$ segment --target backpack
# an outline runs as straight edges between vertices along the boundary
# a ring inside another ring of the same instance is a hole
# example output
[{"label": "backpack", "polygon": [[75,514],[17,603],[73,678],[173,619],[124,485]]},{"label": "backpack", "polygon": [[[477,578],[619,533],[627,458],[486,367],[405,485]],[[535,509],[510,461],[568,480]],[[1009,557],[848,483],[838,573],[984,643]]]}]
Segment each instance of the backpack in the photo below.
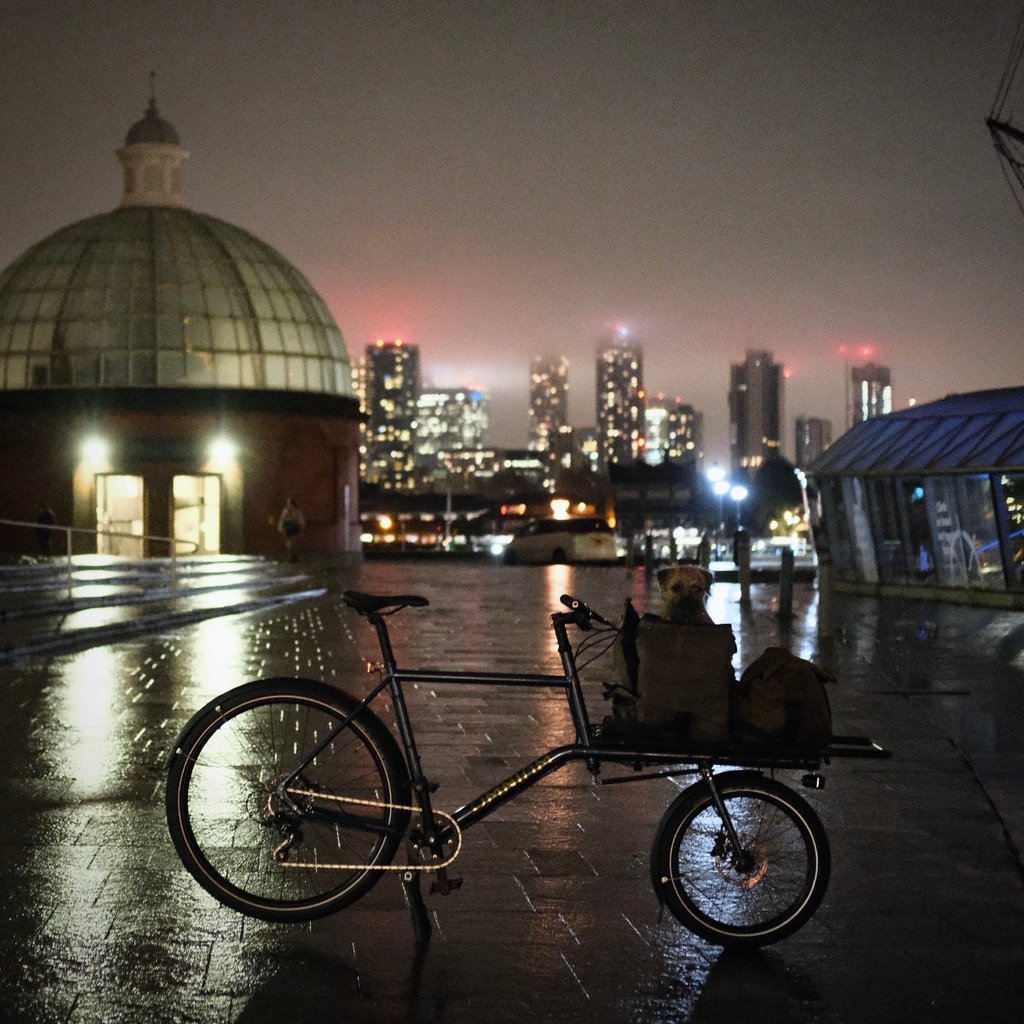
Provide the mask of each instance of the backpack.
[{"label": "backpack", "polygon": [[800,658],[780,647],[769,647],[744,670],[735,689],[732,705],[732,728],[734,737],[740,741],[807,747],[822,747],[832,738],[831,710],[824,683],[836,678],[811,662]]},{"label": "backpack", "polygon": [[[606,693],[613,700],[613,720],[609,733],[636,740],[659,738],[674,742],[682,740],[729,740],[730,692],[735,682],[732,659],[737,647],[730,625],[680,625],[652,615],[639,616],[628,599],[613,654],[619,682],[605,685]],[[625,722],[636,723],[636,728],[626,727]]]}]

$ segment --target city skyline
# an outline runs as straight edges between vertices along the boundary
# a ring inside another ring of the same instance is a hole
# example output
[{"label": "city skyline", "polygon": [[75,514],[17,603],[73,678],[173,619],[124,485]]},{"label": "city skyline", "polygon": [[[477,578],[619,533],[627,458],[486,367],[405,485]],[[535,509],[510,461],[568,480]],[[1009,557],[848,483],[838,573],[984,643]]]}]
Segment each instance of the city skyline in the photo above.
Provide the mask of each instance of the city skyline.
[{"label": "city skyline", "polygon": [[844,3],[840,13],[814,3],[770,5],[730,0],[714,5],[588,3],[284,4],[195,4],[111,3],[70,7],[15,2],[5,5],[0,161],[9,210],[0,242],[0,269],[63,223],[112,209],[118,201],[112,173],[124,127],[143,113],[154,68],[159,106],[192,154],[185,171],[189,207],[246,227],[296,264],[329,303],[353,360],[377,337],[407,337],[424,351],[423,378],[437,386],[474,385],[492,394],[492,442],[519,446],[527,430],[529,359],[565,355],[576,370],[569,393],[571,424],[594,422],[593,345],[607,329],[625,325],[644,350],[646,389],[676,395],[704,412],[708,459],[726,461],[728,368],[750,348],[768,350],[787,368],[784,442],[790,456],[797,415],[845,424],[846,348],[870,346],[898,383],[897,407],[1011,382],[1024,314],[1019,278],[1024,225],[984,127],[1020,11],[1004,3]]}]

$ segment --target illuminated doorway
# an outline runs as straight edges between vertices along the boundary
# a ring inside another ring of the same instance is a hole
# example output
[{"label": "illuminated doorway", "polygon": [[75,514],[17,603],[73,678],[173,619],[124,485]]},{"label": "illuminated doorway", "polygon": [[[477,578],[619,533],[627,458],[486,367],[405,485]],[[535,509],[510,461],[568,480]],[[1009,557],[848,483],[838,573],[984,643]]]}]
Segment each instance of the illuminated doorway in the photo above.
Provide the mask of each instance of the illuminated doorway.
[{"label": "illuminated doorway", "polygon": [[178,546],[179,554],[216,554],[220,552],[221,477],[214,475],[204,475],[190,476],[180,475],[173,478],[173,535],[176,540],[189,542]]},{"label": "illuminated doorway", "polygon": [[97,553],[133,558],[142,558],[144,554],[144,543],[142,537],[144,533],[144,496],[143,477],[118,474],[98,474],[96,478]]}]

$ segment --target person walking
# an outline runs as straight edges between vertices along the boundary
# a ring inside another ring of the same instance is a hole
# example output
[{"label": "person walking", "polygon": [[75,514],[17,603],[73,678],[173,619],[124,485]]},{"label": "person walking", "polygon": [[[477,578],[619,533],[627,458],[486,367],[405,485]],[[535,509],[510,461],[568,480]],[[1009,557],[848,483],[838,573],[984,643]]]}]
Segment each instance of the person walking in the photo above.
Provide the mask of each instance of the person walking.
[{"label": "person walking", "polygon": [[40,555],[44,557],[50,557],[52,549],[52,527],[56,521],[54,511],[46,504],[40,512],[36,519],[37,525],[36,532]]},{"label": "person walking", "polygon": [[278,519],[278,529],[284,538],[286,555],[289,561],[294,563],[297,559],[296,543],[305,526],[305,516],[293,497],[288,497]]}]

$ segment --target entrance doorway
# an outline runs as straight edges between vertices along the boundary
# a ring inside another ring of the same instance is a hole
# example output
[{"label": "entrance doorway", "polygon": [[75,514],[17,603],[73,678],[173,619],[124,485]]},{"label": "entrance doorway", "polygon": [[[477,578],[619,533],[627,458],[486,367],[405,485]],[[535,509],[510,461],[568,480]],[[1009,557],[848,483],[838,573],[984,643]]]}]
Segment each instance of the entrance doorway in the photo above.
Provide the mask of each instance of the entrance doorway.
[{"label": "entrance doorway", "polygon": [[97,528],[96,549],[98,553],[138,559],[144,557],[144,490],[142,477],[122,474],[100,474],[96,476]]},{"label": "entrance doorway", "polygon": [[181,554],[216,554],[220,552],[221,478],[216,475],[178,475],[173,478],[173,535],[176,540],[190,542],[178,548]]}]

